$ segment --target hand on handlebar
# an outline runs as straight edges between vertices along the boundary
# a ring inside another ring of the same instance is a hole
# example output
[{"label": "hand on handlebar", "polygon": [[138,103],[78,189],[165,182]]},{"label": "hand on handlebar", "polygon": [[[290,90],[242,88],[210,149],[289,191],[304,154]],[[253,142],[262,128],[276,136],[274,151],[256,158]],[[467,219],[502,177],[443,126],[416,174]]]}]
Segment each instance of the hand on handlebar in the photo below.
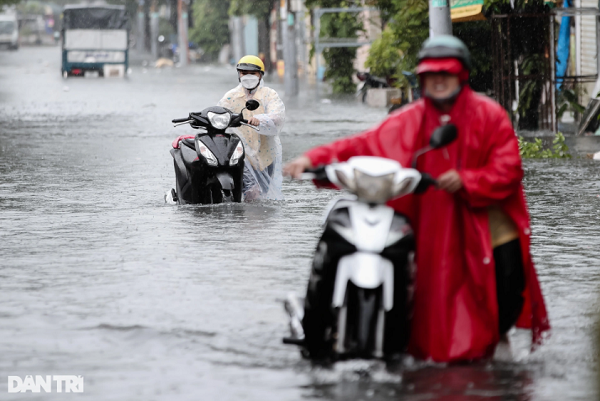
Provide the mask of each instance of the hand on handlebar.
[{"label": "hand on handlebar", "polygon": [[283,167],[283,175],[291,177],[295,179],[300,179],[305,170],[313,167],[311,160],[305,156],[301,156],[288,163]]},{"label": "hand on handlebar", "polygon": [[447,191],[449,193],[454,193],[462,188],[463,185],[462,180],[459,174],[455,169],[451,169],[440,175],[437,179],[437,188],[443,190]]},{"label": "hand on handlebar", "polygon": [[252,117],[247,120],[247,123],[254,126],[258,126],[260,124],[260,120],[254,117]]}]

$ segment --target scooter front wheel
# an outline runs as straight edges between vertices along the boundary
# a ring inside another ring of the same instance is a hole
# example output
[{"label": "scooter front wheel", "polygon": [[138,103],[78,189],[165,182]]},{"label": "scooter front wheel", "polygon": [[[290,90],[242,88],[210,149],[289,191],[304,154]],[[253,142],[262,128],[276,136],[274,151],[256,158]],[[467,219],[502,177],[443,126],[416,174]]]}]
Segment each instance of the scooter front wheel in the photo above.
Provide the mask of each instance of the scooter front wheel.
[{"label": "scooter front wheel", "polygon": [[210,190],[209,192],[211,193],[212,197],[212,203],[215,204],[223,203],[224,199],[224,197],[223,190],[217,185],[213,185]]},{"label": "scooter front wheel", "polygon": [[381,308],[381,287],[374,289],[366,289],[357,287],[350,282],[348,284],[345,302],[338,315],[337,353],[368,358],[375,356],[378,357],[382,356],[383,340],[383,314],[379,312]]},{"label": "scooter front wheel", "polygon": [[230,203],[234,201],[232,191],[228,190],[222,190],[222,192],[223,202]]},{"label": "scooter front wheel", "polygon": [[216,185],[212,187],[210,192],[212,197],[212,203],[214,204],[225,203],[229,203],[234,201],[234,197],[232,191],[223,189],[220,186]]}]

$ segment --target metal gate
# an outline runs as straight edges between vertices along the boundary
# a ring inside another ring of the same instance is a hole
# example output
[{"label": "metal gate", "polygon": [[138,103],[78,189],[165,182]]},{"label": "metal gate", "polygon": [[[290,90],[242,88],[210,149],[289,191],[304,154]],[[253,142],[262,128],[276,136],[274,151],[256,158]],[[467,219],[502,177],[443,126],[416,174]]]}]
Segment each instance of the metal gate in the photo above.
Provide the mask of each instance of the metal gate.
[{"label": "metal gate", "polygon": [[[555,71],[557,26],[555,22],[557,16],[579,16],[584,15],[593,16],[596,20],[596,32],[599,32],[598,8],[563,8],[546,13],[492,15],[489,19],[492,25],[493,73],[493,79],[494,97],[507,111],[515,127],[520,116],[517,109],[520,100],[519,94],[524,88],[536,86],[535,101],[540,103],[534,112],[539,116],[538,121],[539,129],[557,132],[556,105],[556,84],[557,80]],[[538,63],[534,73],[527,73],[519,70],[519,65],[523,65],[523,57],[513,48],[515,44],[527,39],[535,41],[534,45],[538,48],[537,59]],[[560,79],[566,87],[572,88],[581,83],[594,82],[598,79],[598,67],[594,74],[586,74],[566,75]],[[514,38],[515,32],[523,33],[516,28],[520,26],[537,26],[539,35],[533,38]],[[597,56],[598,51],[596,48],[596,64],[600,63]]]}]

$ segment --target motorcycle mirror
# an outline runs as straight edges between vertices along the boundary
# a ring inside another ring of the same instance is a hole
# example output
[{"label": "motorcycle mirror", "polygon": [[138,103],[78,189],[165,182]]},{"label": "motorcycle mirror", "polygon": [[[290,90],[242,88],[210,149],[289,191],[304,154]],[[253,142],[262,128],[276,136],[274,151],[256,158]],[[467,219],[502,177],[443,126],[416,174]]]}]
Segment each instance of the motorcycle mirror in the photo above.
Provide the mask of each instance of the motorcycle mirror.
[{"label": "motorcycle mirror", "polygon": [[429,144],[431,148],[436,149],[443,147],[451,143],[456,139],[457,135],[457,127],[453,124],[448,124],[438,127],[432,134]]},{"label": "motorcycle mirror", "polygon": [[247,101],[245,107],[246,109],[251,111],[255,110],[260,106],[259,102],[253,99],[251,99]]},{"label": "motorcycle mirror", "polygon": [[434,149],[437,149],[445,146],[453,142],[456,138],[458,133],[457,128],[454,124],[447,124],[441,126],[434,130],[431,136],[430,141],[428,146],[419,150],[414,154],[412,162],[412,168],[416,168],[417,159],[422,155]]}]

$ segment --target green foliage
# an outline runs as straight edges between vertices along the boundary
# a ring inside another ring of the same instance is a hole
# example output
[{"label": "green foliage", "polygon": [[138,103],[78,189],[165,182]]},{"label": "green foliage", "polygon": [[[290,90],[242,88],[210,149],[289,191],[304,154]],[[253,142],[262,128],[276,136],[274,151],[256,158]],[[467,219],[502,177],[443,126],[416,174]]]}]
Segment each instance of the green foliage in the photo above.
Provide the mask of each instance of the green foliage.
[{"label": "green foliage", "polygon": [[522,137],[518,136],[519,148],[520,154],[522,158],[571,158],[568,147],[565,142],[565,138],[563,134],[559,132],[556,135],[552,143],[552,148],[545,148],[541,139],[537,138],[532,142],[528,142]]},{"label": "green foliage", "polygon": [[223,45],[229,43],[229,25],[228,27],[229,17],[228,12],[230,5],[230,0],[196,0],[193,5],[194,26],[190,31],[190,39],[201,47],[208,58],[216,58]]},{"label": "green foliage", "polygon": [[401,69],[410,71],[414,70],[417,64],[417,55],[423,43],[429,36],[429,25],[428,4],[428,0],[396,0],[394,14],[388,25],[397,41],[398,48],[404,56],[400,67]]},{"label": "green foliage", "polygon": [[334,94],[350,94],[356,92],[356,86],[352,80],[352,76],[354,72],[352,61],[355,57],[356,48],[331,48],[324,50],[323,55],[328,65],[325,75],[325,79],[331,80],[332,90]]},{"label": "green foliage", "polygon": [[[328,48],[323,51],[323,56],[326,62],[327,66],[325,78],[331,80],[333,93],[339,94],[348,93],[354,93],[356,90],[356,86],[351,79],[354,72],[352,63],[356,53],[356,48]],[[357,19],[356,13],[329,13],[321,16],[321,31],[318,33],[320,37],[329,38],[357,38],[357,32],[362,29],[362,22]],[[348,7],[360,5],[360,2],[337,0],[306,0],[306,7],[320,7],[324,8],[343,7]]]},{"label": "green foliage", "polygon": [[556,111],[557,119],[560,120],[566,111],[570,111],[582,114],[585,112],[585,107],[578,103],[578,94],[581,89],[578,87],[574,89],[567,89],[563,87],[563,89],[557,92],[556,103]]},{"label": "green foliage", "polygon": [[403,56],[399,49],[397,41],[395,38],[391,29],[386,29],[382,32],[382,36],[374,41],[371,46],[368,59],[365,63],[365,67],[369,68],[371,74],[382,77],[393,76],[400,74],[402,72],[401,68]]},{"label": "green foliage", "polygon": [[412,71],[416,68],[418,51],[429,34],[428,9],[428,0],[372,0],[367,4],[378,7],[381,11],[383,20],[388,22],[380,38],[376,39],[373,43],[368,57],[365,66],[370,68],[370,72],[375,75],[394,78],[396,86],[402,86],[407,83],[402,71]]},{"label": "green foliage", "polygon": [[[540,100],[543,87],[543,82],[540,80],[533,79],[529,80],[524,80],[520,82],[519,95],[519,100],[517,110],[519,117],[519,126],[523,129],[537,129],[539,116],[538,107]],[[519,70],[519,75],[537,75],[543,70],[545,60],[543,54],[527,54],[521,63]]]},{"label": "green foliage", "polygon": [[391,18],[393,18],[394,14],[397,10],[396,4],[397,0],[365,0],[365,6],[376,7],[380,10],[380,15],[383,23],[387,24]]},{"label": "green foliage", "polygon": [[35,1],[28,1],[26,2],[20,2],[17,6],[17,11],[21,14],[26,14],[43,15],[45,10],[45,6],[41,2]]},{"label": "green foliage", "polygon": [[21,1],[19,0],[0,0],[0,12],[3,11],[4,7],[10,5],[17,4]]}]

